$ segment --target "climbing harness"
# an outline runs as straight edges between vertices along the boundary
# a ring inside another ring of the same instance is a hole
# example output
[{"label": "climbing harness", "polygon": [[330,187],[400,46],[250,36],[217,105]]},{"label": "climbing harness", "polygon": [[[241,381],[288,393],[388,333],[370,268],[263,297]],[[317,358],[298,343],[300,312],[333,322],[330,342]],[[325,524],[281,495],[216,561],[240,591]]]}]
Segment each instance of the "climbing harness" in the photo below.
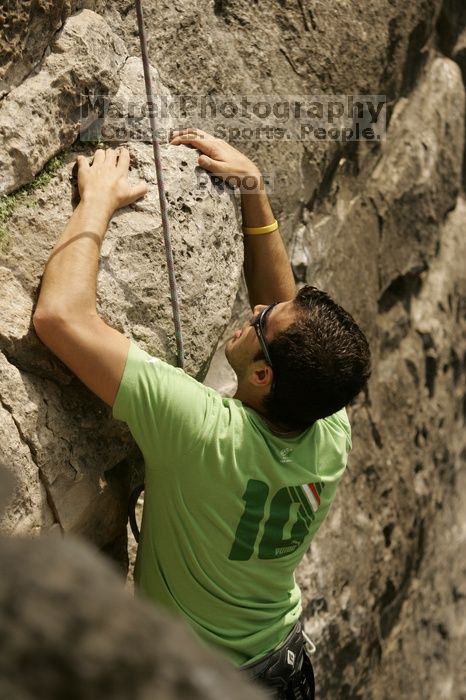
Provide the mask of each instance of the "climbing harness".
[{"label": "climbing harness", "polygon": [[251,679],[261,685],[270,695],[275,700],[314,700],[315,694],[315,684],[313,668],[309,655],[315,652],[315,647],[313,643],[305,632],[302,624],[299,620],[293,629],[285,640],[279,647],[252,664],[240,667]]},{"label": "climbing harness", "polygon": [[[184,351],[177,288],[175,275],[166,197],[162,169],[160,148],[157,136],[157,130],[154,112],[154,102],[145,28],[142,5],[142,0],[135,0],[142,60],[152,142],[160,205],[164,242],[168,273],[177,349],[177,363],[179,367],[184,369]],[[138,498],[144,489],[144,485],[139,485],[132,491],[129,502],[129,519],[131,528],[136,541],[139,542],[139,531],[136,520],[135,509]]]}]

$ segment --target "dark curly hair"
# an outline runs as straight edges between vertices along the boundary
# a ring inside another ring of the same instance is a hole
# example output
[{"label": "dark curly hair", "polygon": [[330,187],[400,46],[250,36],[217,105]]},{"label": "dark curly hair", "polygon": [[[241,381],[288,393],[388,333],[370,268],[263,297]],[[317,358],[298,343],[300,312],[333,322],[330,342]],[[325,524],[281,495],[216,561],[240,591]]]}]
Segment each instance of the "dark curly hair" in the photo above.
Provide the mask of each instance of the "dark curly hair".
[{"label": "dark curly hair", "polygon": [[[294,302],[298,315],[296,321],[270,341],[270,354],[274,372],[274,387],[265,398],[263,404],[265,414],[269,420],[294,430],[308,428],[317,420],[333,414],[348,404],[363,389],[371,374],[369,346],[365,336],[349,313],[331,299],[327,293],[308,284],[297,292]],[[258,353],[255,359],[263,359],[262,353]]]}]

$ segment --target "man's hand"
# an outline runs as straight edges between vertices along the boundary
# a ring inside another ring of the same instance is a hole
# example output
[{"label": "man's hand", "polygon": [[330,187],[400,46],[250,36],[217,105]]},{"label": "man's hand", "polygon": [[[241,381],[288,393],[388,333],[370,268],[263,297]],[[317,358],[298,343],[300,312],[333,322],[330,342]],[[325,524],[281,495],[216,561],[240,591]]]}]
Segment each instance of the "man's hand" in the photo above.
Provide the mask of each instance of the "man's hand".
[{"label": "man's hand", "polygon": [[[246,156],[223,140],[212,136],[198,128],[190,128],[171,132],[170,144],[191,146],[201,151],[198,161],[198,165],[215,175],[219,176],[229,184],[239,185],[241,193],[241,205],[243,225],[249,227],[262,227],[274,222],[274,217],[259,168]],[[256,305],[292,300],[295,295],[295,283],[288,255],[279,231],[277,229],[271,233],[260,235],[244,235],[244,270],[252,310]]]},{"label": "man's hand", "polygon": [[118,208],[127,206],[147,193],[147,185],[143,180],[133,186],[128,181],[130,158],[129,151],[125,148],[121,148],[118,152],[113,149],[99,149],[95,152],[92,164],[83,156],[77,156],[78,172],[78,185],[81,201],[85,203],[98,203],[99,207],[103,207],[110,217]]},{"label": "man's hand", "polygon": [[190,128],[178,131],[174,130],[171,133],[170,145],[182,145],[193,146],[201,151],[198,161],[199,166],[227,181],[229,176],[233,182],[244,181],[246,187],[251,186],[251,182],[246,182],[246,179],[254,178],[256,182],[260,182],[261,174],[257,166],[245,155],[223,140],[215,137],[197,128]]}]

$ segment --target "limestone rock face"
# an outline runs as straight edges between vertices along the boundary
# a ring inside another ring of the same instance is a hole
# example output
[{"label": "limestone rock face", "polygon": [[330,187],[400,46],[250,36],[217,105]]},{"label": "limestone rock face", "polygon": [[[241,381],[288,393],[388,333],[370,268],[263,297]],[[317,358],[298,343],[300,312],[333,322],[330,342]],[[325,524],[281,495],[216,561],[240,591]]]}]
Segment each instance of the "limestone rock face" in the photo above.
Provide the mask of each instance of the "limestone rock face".
[{"label": "limestone rock face", "polygon": [[[10,532],[38,532],[53,527],[87,536],[100,547],[110,550],[125,563],[120,548],[126,537],[127,501],[132,469],[142,462],[125,427],[112,420],[109,411],[39,342],[30,324],[38,284],[50,251],[65,226],[79,197],[71,181],[81,93],[103,87],[114,96],[112,124],[129,103],[144,104],[145,96],[141,59],[127,56],[123,42],[97,13],[85,10],[70,17],[52,43],[51,52],[35,76],[29,77],[4,98],[0,112],[0,143],[2,150],[2,183],[7,190],[25,183],[59,149],[62,153],[57,169],[27,190],[18,191],[13,210],[6,224],[1,256],[2,301],[0,315],[1,360],[0,401],[3,457],[18,471],[18,483],[12,505],[3,517],[3,527]],[[201,175],[195,150],[173,148],[162,144],[166,195],[169,207],[172,242],[180,299],[187,371],[202,378],[216,345],[230,317],[242,263],[242,245],[235,200],[232,192]],[[131,179],[145,178],[150,190],[143,200],[115,214],[103,245],[98,283],[98,309],[111,325],[133,338],[143,348],[175,364],[176,351],[158,193],[146,118],[137,123],[141,130],[136,141],[131,142]],[[82,141],[78,148],[89,156],[95,148]],[[159,75],[154,67],[153,76],[160,90]],[[35,129],[24,129],[29,120]]]},{"label": "limestone rock face", "polygon": [[124,44],[99,15],[88,9],[69,19],[50,46],[51,51],[37,74],[27,79],[3,99],[0,132],[0,141],[2,156],[2,180],[0,186],[0,195],[7,193],[30,181],[55,154],[72,143],[78,135],[80,110],[86,102],[88,92],[104,95],[118,86],[118,75],[127,55]]},{"label": "limestone rock face", "polygon": [[18,0],[17,2],[4,3],[0,11],[0,27],[2,43],[2,50],[0,60],[0,97],[4,96],[12,86],[18,85],[41,61],[54,33],[61,27],[66,11],[67,2],[30,2]]},{"label": "limestone rock face", "polygon": [[38,70],[45,57],[49,53],[52,40],[55,33],[59,31],[65,21],[70,14],[84,8],[94,10],[104,10],[105,0],[31,0],[6,0],[0,9],[0,36],[2,43],[2,51],[0,55],[0,100],[11,88],[20,84],[24,79]]},{"label": "limestone rock face", "polygon": [[380,284],[382,292],[396,279],[427,265],[434,256],[438,239],[438,230],[448,211],[454,208],[460,187],[464,142],[464,90],[461,73],[456,62],[437,57],[426,69],[423,77],[409,100],[400,101],[393,115],[387,140],[380,160],[372,173],[370,191],[378,214],[383,221],[381,232],[382,244],[379,250],[381,275]]},{"label": "limestone rock face", "polygon": [[[162,79],[175,95],[295,96],[332,94],[341,95],[387,95],[389,110],[398,96],[410,90],[427,55],[425,50],[433,40],[433,32],[441,7],[441,0],[405,2],[401,0],[371,0],[363,5],[353,0],[342,5],[304,1],[272,3],[266,6],[241,0],[201,0],[197,2],[162,0],[156,3],[145,2],[149,51],[152,59],[159,67]],[[333,171],[342,153],[341,142],[314,140],[274,140],[263,136],[253,139],[229,137],[231,120],[217,121],[233,144],[253,155],[263,171],[273,176],[274,205],[285,237],[289,239],[298,222],[302,204],[310,201],[326,182],[325,174]],[[115,2],[123,18],[121,31],[131,52],[138,51],[135,9],[125,0]],[[197,118],[188,110],[182,125],[204,126],[202,113]]]},{"label": "limestone rock face", "polygon": [[[464,362],[466,281],[464,271],[465,195],[459,196],[463,142],[464,95],[457,67],[448,60],[436,59],[427,65],[413,95],[391,122],[386,140],[376,164],[361,171],[360,179],[348,175],[343,164],[334,179],[335,202],[313,211],[307,229],[311,261],[308,278],[328,289],[367,326],[373,353],[373,373],[366,402],[359,399],[350,411],[355,445],[335,508],[299,570],[299,580],[303,586],[308,633],[321,643],[322,652],[316,656],[317,674],[330,697],[378,698],[460,697],[464,683],[464,630],[457,620],[464,619],[464,602],[453,590],[463,590],[466,571],[459,552],[464,546],[464,525],[458,493],[464,480]],[[443,81],[442,105],[459,99],[456,109],[439,110],[438,92],[431,89],[433,79],[442,72],[454,79]],[[336,269],[330,260],[322,265],[315,259],[322,237],[345,269]],[[416,102],[423,104],[422,110],[409,114]],[[452,576],[443,577],[445,559]],[[416,125],[422,115],[423,130]]]},{"label": "limestone rock face", "polygon": [[[186,96],[386,95],[388,132],[380,142],[252,138],[226,130],[221,135],[252,157],[271,179],[271,201],[286,242],[297,281],[322,287],[352,313],[370,338],[374,369],[368,389],[349,409],[353,430],[353,452],[333,510],[299,569],[306,627],[316,643],[317,695],[335,700],[459,700],[466,695],[465,511],[466,279],[464,270],[466,214],[465,179],[465,16],[463,0],[378,0],[331,3],[302,2],[252,3],[247,0],[143,1],[156,94],[171,104]],[[0,199],[0,343],[0,444],[19,480],[2,524],[8,532],[37,533],[55,528],[83,535],[124,563],[126,505],[131,469],[141,458],[124,429],[37,340],[29,323],[42,268],[77,199],[69,179],[76,149],[90,155],[94,147],[73,142],[79,130],[101,125],[111,146],[122,141],[108,115],[102,115],[91,99],[84,101],[87,122],[80,125],[81,97],[100,91],[114,98],[112,119],[123,119],[128,102],[141,103],[144,92],[134,7],[130,0],[49,3],[38,0],[1,9],[8,46],[0,62],[0,189],[13,194]],[[206,382],[232,394],[234,379],[222,359],[225,339],[250,313],[244,288],[239,282],[242,252],[234,196],[209,178],[202,180],[195,150],[165,144],[166,130],[175,126],[216,126],[188,107],[182,114],[167,113],[159,122],[189,372],[203,378],[219,338],[220,342]],[[174,339],[160,229],[160,216],[145,115],[133,119],[134,136],[125,135],[132,154],[132,177],[146,177],[150,190],[145,199],[115,215],[102,250],[98,303],[102,317],[151,351],[174,363]],[[54,154],[61,154],[61,166],[33,178]]]},{"label": "limestone rock face", "polygon": [[[40,491],[31,502],[25,495],[32,490],[31,469],[40,478],[52,504],[52,514],[43,498],[47,526],[53,518],[66,531],[83,533],[103,547],[125,531],[126,513],[125,491],[128,487],[129,467],[122,479],[112,478],[112,471],[133,451],[126,430],[111,418],[108,409],[87,391],[66,368],[43,347],[30,326],[33,297],[50,250],[73,211],[69,197],[71,164],[64,166],[44,191],[35,193],[28,206],[20,207],[10,223],[8,249],[4,251],[2,272],[2,377],[0,395],[10,428],[12,418],[16,427],[3,447],[5,457],[16,466],[24,487],[23,506],[13,509],[7,517],[9,531],[28,531],[31,517],[38,528],[42,517],[36,504]],[[194,151],[183,152],[167,145],[164,149],[167,197],[170,207],[174,255],[178,278],[187,372],[202,376],[221,332],[229,319],[241,268],[241,244],[232,197],[209,182],[200,190],[194,172],[198,160]],[[154,354],[176,364],[175,343],[157,190],[149,145],[133,145],[134,172],[148,180],[150,191],[141,202],[116,214],[104,242],[98,284],[98,307],[103,318]],[[19,439],[27,449],[25,455],[14,447]],[[26,458],[28,469],[21,466]]]}]

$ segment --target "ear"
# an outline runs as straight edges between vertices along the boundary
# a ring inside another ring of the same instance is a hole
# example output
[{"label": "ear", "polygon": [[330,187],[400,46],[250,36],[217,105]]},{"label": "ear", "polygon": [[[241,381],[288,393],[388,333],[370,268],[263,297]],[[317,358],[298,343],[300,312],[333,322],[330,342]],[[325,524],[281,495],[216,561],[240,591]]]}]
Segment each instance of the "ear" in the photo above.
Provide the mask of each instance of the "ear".
[{"label": "ear", "polygon": [[273,372],[270,366],[263,362],[259,362],[252,371],[249,378],[251,383],[254,386],[258,388],[267,388],[272,384],[273,380]]}]

